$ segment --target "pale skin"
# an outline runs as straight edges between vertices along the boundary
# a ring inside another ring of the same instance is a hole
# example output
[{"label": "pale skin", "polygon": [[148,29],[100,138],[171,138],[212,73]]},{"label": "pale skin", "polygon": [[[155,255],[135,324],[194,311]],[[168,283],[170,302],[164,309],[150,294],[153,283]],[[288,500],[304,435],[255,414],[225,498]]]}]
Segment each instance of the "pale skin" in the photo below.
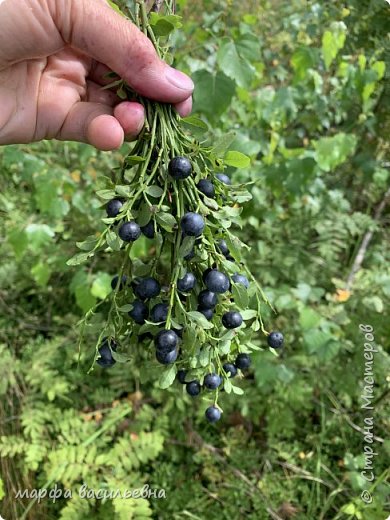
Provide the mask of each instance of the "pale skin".
[{"label": "pale skin", "polygon": [[180,115],[185,116],[191,112],[193,84],[189,77],[159,59],[150,41],[130,22],[113,11],[104,0],[0,0],[0,145],[28,143],[45,139],[69,140],[88,143],[101,150],[114,150],[120,147],[124,141],[134,139],[142,129],[144,122],[144,111],[142,105],[134,101],[121,101],[114,92],[100,88],[112,80],[105,78],[107,72],[114,71],[141,95],[156,100],[173,104]]}]

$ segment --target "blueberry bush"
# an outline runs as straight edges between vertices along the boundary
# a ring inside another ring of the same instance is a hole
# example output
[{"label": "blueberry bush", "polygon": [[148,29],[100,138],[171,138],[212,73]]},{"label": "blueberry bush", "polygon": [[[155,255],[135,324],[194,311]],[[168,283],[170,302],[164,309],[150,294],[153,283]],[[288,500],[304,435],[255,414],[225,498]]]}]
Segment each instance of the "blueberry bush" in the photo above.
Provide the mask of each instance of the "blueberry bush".
[{"label": "blueberry bush", "polygon": [[[0,230],[2,261],[0,267],[0,395],[0,514],[6,519],[173,518],[385,520],[389,515],[389,337],[390,269],[389,226],[390,43],[386,21],[389,7],[384,1],[317,2],[300,0],[269,2],[176,1],[176,15],[154,12],[148,23],[162,55],[195,78],[194,115],[181,121],[170,108],[144,101],[149,120],[139,140],[114,153],[101,153],[83,144],[50,142],[0,148]],[[77,492],[83,484],[94,490],[136,489],[145,485],[165,491],[166,498],[81,498]],[[72,498],[14,498],[17,490],[54,488],[73,491]],[[374,338],[373,381],[365,380],[367,334]],[[361,395],[373,392],[373,427],[367,428]],[[364,479],[366,444],[374,449],[372,482]],[[112,87],[125,97],[129,89],[113,74]],[[116,1],[117,9],[137,15],[132,2]],[[360,496],[368,489],[373,501],[364,502]],[[136,22],[147,23],[140,10]]]}]

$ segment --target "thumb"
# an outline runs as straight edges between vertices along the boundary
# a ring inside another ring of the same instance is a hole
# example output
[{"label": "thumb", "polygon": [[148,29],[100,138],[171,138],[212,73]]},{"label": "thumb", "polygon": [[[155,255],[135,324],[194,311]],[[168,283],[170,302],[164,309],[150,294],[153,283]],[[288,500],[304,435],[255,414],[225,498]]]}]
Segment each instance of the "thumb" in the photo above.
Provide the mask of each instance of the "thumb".
[{"label": "thumb", "polygon": [[194,86],[192,80],[186,75],[168,65],[158,57],[153,45],[147,37],[132,23],[117,13],[102,0],[69,0],[63,4],[69,6],[59,10],[58,6],[54,9],[53,18],[63,38],[68,44],[107,66],[121,77],[140,94],[146,97],[164,102],[179,103],[186,100],[191,96]]}]

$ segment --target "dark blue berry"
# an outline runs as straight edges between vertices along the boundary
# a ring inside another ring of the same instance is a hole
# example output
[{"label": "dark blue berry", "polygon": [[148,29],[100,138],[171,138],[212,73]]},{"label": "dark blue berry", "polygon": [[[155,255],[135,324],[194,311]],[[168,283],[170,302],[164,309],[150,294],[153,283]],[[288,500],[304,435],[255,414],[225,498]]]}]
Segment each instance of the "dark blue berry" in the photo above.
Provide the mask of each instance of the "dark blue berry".
[{"label": "dark blue berry", "polygon": [[225,240],[220,240],[218,243],[218,248],[223,255],[225,256],[229,255],[229,250]]},{"label": "dark blue berry", "polygon": [[155,343],[157,351],[166,352],[170,352],[176,349],[178,344],[179,340],[178,336],[175,331],[171,330],[163,330],[159,332],[155,338]]},{"label": "dark blue berry", "polygon": [[248,354],[238,354],[238,355],[235,361],[235,366],[240,369],[243,370],[247,369],[249,368],[251,364],[251,360]]},{"label": "dark blue berry", "polygon": [[230,286],[230,282],[228,277],[223,273],[213,268],[205,277],[205,284],[208,289],[213,292],[218,293],[224,293],[229,290]]},{"label": "dark blue berry", "polygon": [[123,204],[123,202],[119,199],[112,199],[107,203],[106,207],[106,211],[107,215],[109,218],[113,218],[117,216],[120,212],[122,208]]},{"label": "dark blue berry", "polygon": [[268,345],[271,347],[276,349],[281,347],[283,345],[284,339],[283,334],[279,332],[275,331],[274,331],[269,334],[269,335],[267,339]]},{"label": "dark blue berry", "polygon": [[155,234],[154,222],[152,219],[149,223],[144,226],[143,226],[140,228],[142,232],[147,238],[152,239],[154,238]]},{"label": "dark blue berry", "polygon": [[205,308],[198,306],[198,312],[202,313],[205,317],[207,320],[211,320],[213,316],[214,312],[213,309],[207,308]]},{"label": "dark blue berry", "polygon": [[138,284],[135,288],[135,294],[142,300],[153,298],[159,295],[161,289],[158,281],[153,278],[149,277],[150,278],[145,278],[140,280]]},{"label": "dark blue berry", "polygon": [[168,304],[164,303],[158,303],[152,308],[151,313],[151,321],[155,323],[164,322],[166,321],[168,314]]},{"label": "dark blue berry", "polygon": [[231,363],[225,363],[223,366],[223,368],[226,374],[230,373],[229,378],[231,378],[235,377],[237,373],[237,369],[235,365]]},{"label": "dark blue berry", "polygon": [[143,302],[139,300],[135,300],[132,304],[133,306],[132,310],[128,313],[129,315],[135,322],[136,323],[141,325],[144,324],[149,314],[147,306]]},{"label": "dark blue berry", "polygon": [[237,328],[241,326],[243,322],[243,319],[240,313],[236,311],[227,311],[222,317],[222,322],[224,326],[228,329],[233,329]]},{"label": "dark blue berry", "polygon": [[216,179],[217,177],[219,181],[226,185],[231,185],[231,179],[225,174],[216,174]]},{"label": "dark blue berry", "polygon": [[198,298],[198,302],[200,307],[204,309],[212,309],[216,306],[218,301],[218,297],[216,293],[212,292],[209,290],[203,290],[199,293]]},{"label": "dark blue berry", "polygon": [[202,179],[198,182],[197,186],[198,190],[206,196],[210,198],[214,198],[215,194],[215,190],[214,186],[212,182],[206,179]]},{"label": "dark blue berry", "polygon": [[218,421],[221,417],[221,411],[215,406],[211,406],[207,408],[205,412],[205,416],[208,422],[213,423]]},{"label": "dark blue berry", "polygon": [[201,386],[199,382],[197,381],[192,381],[186,384],[186,390],[189,395],[193,397],[199,395],[201,391]]},{"label": "dark blue berry", "polygon": [[178,381],[182,384],[186,384],[185,380],[187,372],[183,369],[180,369],[177,373],[177,377]]},{"label": "dark blue berry", "polygon": [[208,268],[203,272],[202,277],[203,282],[205,283],[206,276],[209,275],[207,274],[213,270],[210,266],[210,268]]},{"label": "dark blue berry", "polygon": [[194,287],[196,282],[196,278],[194,274],[190,272],[187,272],[184,276],[184,277],[178,280],[177,283],[177,287],[178,291],[183,292],[187,292],[191,291]]},{"label": "dark blue berry", "polygon": [[189,236],[193,236],[197,237],[201,235],[204,229],[205,225],[204,219],[200,214],[192,212],[188,212],[182,217],[181,222],[181,228],[183,233]]},{"label": "dark blue berry", "polygon": [[189,159],[185,157],[180,156],[173,158],[170,162],[168,167],[169,173],[175,180],[181,180],[186,178],[190,176],[192,172],[192,165]]},{"label": "dark blue berry", "polygon": [[164,365],[173,364],[171,363],[175,362],[178,356],[178,350],[176,349],[171,351],[166,351],[156,350],[156,358],[158,362]]},{"label": "dark blue berry", "polygon": [[247,288],[249,287],[249,282],[246,276],[237,273],[232,276],[232,280],[237,284],[240,284]]},{"label": "dark blue berry", "polygon": [[103,368],[109,368],[113,366],[116,362],[112,355],[111,349],[115,352],[117,348],[117,345],[114,339],[109,340],[105,338],[102,343],[98,350],[100,355],[96,362]]},{"label": "dark blue berry", "polygon": [[207,374],[204,379],[204,384],[207,389],[212,390],[216,389],[221,384],[222,380],[220,376],[214,373],[210,374]]},{"label": "dark blue berry", "polygon": [[136,240],[140,237],[141,233],[141,230],[139,225],[134,221],[129,221],[131,222],[125,222],[120,228],[118,233],[120,238],[125,242],[132,242]]},{"label": "dark blue berry", "polygon": [[[119,280],[119,275],[116,275],[112,278],[111,283],[111,287],[114,291],[115,290],[118,284]],[[121,281],[119,285],[119,290],[122,290],[127,284],[127,276],[125,275],[123,275],[121,279]]]}]

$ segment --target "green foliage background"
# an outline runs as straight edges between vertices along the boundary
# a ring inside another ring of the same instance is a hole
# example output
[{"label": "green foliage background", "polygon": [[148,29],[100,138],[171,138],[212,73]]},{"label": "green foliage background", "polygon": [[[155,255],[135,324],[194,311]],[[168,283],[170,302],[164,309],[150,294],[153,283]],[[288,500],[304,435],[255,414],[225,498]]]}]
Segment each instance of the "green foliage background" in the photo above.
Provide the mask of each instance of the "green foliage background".
[{"label": "green foliage background", "polygon": [[[122,154],[104,154],[80,144],[47,142],[30,146],[10,146],[1,148],[0,238],[1,242],[0,286],[0,448],[1,458],[0,513],[4,518],[65,519],[116,518],[269,519],[385,519],[389,514],[389,420],[388,416],[390,327],[388,316],[390,297],[389,197],[390,67],[389,7],[383,0],[318,3],[313,1],[178,2],[184,25],[175,38],[175,64],[192,75],[196,83],[194,111],[210,123],[210,141],[230,131],[237,132],[231,148],[251,156],[250,168],[229,171],[237,180],[252,181],[253,201],[246,206],[240,237],[252,247],[247,260],[279,314],[265,316],[270,328],[285,332],[286,349],[278,359],[265,349],[255,355],[251,374],[241,384],[246,394],[223,398],[224,419],[214,427],[204,423],[201,406],[176,386],[162,392],[152,383],[140,384],[139,368],[122,363],[107,373],[97,368],[86,376],[94,353],[92,336],[78,360],[76,324],[81,315],[110,292],[110,281],[117,268],[111,257],[101,258],[88,267],[67,267],[65,262],[75,251],[74,242],[99,231],[100,203],[94,194],[103,175],[118,163]],[[371,485],[362,478],[364,414],[362,403],[364,365],[362,323],[372,325],[378,352],[375,357],[374,466],[375,480]],[[83,482],[95,489],[130,489],[144,485],[166,489],[166,500],[80,500],[76,492]],[[75,491],[73,500],[15,500],[16,489],[51,488],[55,485]],[[373,235],[353,282],[347,282],[359,248],[370,230]],[[363,489],[369,489],[375,499],[368,506],[359,498]],[[146,242],[139,241],[137,255],[148,255]]]}]

